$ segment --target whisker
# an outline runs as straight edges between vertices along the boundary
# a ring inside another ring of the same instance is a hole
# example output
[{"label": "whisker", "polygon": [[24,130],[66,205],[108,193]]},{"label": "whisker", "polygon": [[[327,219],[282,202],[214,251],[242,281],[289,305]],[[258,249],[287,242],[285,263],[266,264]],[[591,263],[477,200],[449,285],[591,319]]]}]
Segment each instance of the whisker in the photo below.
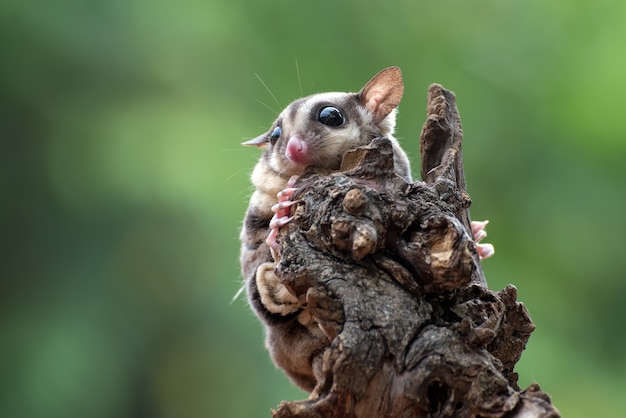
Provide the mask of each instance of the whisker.
[{"label": "whisker", "polygon": [[282,107],[279,102],[275,96],[266,84],[262,79],[256,72],[255,75],[257,78],[262,84],[279,107],[279,108],[283,108]]},{"label": "whisker", "polygon": [[238,290],[233,297],[230,302],[230,304],[233,304],[246,289],[246,287],[244,283]]},{"label": "whisker", "polygon": [[236,170],[231,174],[225,178],[224,179],[224,183],[228,183],[229,182],[234,178],[239,175],[243,172],[247,171],[243,169],[238,169],[240,170]]},{"label": "whisker", "polygon": [[301,79],[298,62],[297,56],[295,59],[295,63],[297,74],[300,91],[301,96],[304,96]]},{"label": "whisker", "polygon": [[265,103],[259,99],[256,99],[256,101],[271,111],[275,114],[280,113],[273,108]]}]

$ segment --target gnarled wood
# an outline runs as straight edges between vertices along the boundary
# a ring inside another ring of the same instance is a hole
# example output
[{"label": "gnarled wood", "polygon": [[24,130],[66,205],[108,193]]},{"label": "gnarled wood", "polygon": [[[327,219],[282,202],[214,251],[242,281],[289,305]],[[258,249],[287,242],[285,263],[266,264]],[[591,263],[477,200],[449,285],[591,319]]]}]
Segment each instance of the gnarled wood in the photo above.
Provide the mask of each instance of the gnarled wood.
[{"label": "gnarled wood", "polygon": [[282,282],[303,304],[331,343],[311,360],[319,364],[316,387],[307,401],[283,402],[273,414],[274,418],[301,417],[556,417],[560,415],[536,384],[521,392],[513,369],[534,327],[523,304],[516,301],[517,291],[512,285],[497,293],[488,289],[471,234],[469,211],[470,199],[466,192],[461,151],[462,131],[453,93],[438,85],[429,88],[427,118],[421,137],[423,182],[408,183],[394,174],[391,144],[384,138],[377,138],[370,145],[345,154],[340,172],[329,175],[307,172],[298,180],[293,221],[282,229],[280,238],[282,253],[276,271]]}]

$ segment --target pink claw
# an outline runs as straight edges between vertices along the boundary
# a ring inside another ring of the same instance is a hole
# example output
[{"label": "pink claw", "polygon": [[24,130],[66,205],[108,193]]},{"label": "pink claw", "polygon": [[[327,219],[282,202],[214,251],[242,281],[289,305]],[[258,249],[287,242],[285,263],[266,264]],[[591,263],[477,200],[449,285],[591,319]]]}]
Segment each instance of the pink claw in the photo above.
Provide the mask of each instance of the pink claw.
[{"label": "pink claw", "polygon": [[273,257],[276,261],[277,258],[280,253],[280,247],[276,239],[278,229],[276,228],[272,228],[266,239],[266,242],[269,247]]},{"label": "pink claw", "polygon": [[477,251],[481,260],[487,259],[495,254],[495,249],[493,245],[491,244],[478,244],[476,245]]},{"label": "pink claw", "polygon": [[293,217],[284,216],[279,218],[279,217],[275,215],[270,221],[270,227],[272,230],[276,230],[290,222],[293,218]]},{"label": "pink claw", "polygon": [[471,226],[472,232],[476,241],[480,241],[482,238],[486,237],[486,233],[484,230],[489,221],[487,220],[483,221],[473,221],[471,222]]},{"label": "pink claw", "polygon": [[[266,242],[270,248],[273,258],[277,261],[280,254],[280,246],[277,241],[277,233],[279,228],[285,225],[293,219],[293,217],[287,216],[278,217],[278,213],[277,211],[270,221],[270,232],[266,238]],[[290,207],[287,207],[287,212]]]},{"label": "pink claw", "polygon": [[278,199],[278,203],[271,208],[277,217],[281,218],[290,216],[290,208],[294,203],[290,199],[295,191],[298,189],[294,188],[286,188],[277,194]]}]

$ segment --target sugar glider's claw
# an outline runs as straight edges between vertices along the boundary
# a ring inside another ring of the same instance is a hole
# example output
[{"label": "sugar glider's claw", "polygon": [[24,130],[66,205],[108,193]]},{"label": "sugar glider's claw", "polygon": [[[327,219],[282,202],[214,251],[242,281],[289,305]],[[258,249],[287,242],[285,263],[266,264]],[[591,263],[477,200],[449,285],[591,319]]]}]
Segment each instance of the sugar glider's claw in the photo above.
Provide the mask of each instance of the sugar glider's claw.
[{"label": "sugar glider's claw", "polygon": [[280,217],[274,216],[270,221],[270,227],[272,230],[276,230],[290,222],[293,218],[288,216]]},{"label": "sugar glider's claw", "polygon": [[485,229],[486,225],[490,222],[487,220],[483,221],[472,221],[471,223],[471,227],[473,235],[475,241],[479,241],[485,237],[487,236]]},{"label": "sugar glider's claw", "polygon": [[283,202],[289,200],[297,189],[298,188],[289,187],[280,191],[277,195],[279,202]]},{"label": "sugar glider's claw", "polygon": [[287,184],[287,188],[293,188],[295,184],[299,177],[298,175],[293,175],[295,176],[291,176]]},{"label": "sugar glider's claw", "polygon": [[270,247],[270,251],[272,256],[275,261],[278,261],[280,254],[280,246],[277,241],[277,233],[278,229],[276,228],[272,228],[266,239],[266,244]]},{"label": "sugar glider's claw", "polygon": [[291,213],[289,212],[291,212],[290,207],[296,202],[294,202],[290,200],[283,200],[285,201],[280,201],[276,204],[271,207],[271,210],[275,213],[274,217],[278,218],[289,217]]},{"label": "sugar glider's claw", "polygon": [[477,244],[476,247],[478,253],[481,260],[487,259],[495,254],[495,249],[493,245],[488,243],[486,244]]},{"label": "sugar glider's claw", "polygon": [[266,238],[266,242],[269,247],[273,257],[275,261],[278,261],[280,254],[280,246],[277,240],[277,233],[279,228],[285,225],[293,219],[293,217],[287,216],[277,217],[278,211],[270,221],[270,232]]}]

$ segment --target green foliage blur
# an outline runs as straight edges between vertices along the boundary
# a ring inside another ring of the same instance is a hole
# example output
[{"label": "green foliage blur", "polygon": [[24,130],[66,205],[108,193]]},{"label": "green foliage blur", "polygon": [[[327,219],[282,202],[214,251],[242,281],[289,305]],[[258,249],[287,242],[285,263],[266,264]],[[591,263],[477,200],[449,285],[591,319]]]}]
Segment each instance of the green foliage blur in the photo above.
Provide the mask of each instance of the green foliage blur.
[{"label": "green foliage blur", "polygon": [[226,417],[264,417],[281,401],[305,398],[271,363],[263,347],[263,331],[242,296],[231,302],[241,285],[238,261],[239,229],[250,193],[249,176],[260,152],[238,144],[267,130],[280,109],[297,97],[318,91],[356,91],[380,69],[394,64],[402,68],[406,85],[397,131],[419,174],[418,136],[424,119],[426,87],[436,81],[456,92],[464,127],[464,160],[474,219],[490,219],[488,241],[496,244],[496,256],[484,263],[488,281],[494,291],[515,283],[537,326],[517,369],[523,388],[537,380],[566,417],[619,417],[626,411],[626,256],[626,129],[623,100],[626,95],[626,2],[612,1],[355,1],[316,2],[286,1],[188,0],[172,1],[6,0],[0,3],[0,278],[0,418],[130,417],[173,418]]}]

